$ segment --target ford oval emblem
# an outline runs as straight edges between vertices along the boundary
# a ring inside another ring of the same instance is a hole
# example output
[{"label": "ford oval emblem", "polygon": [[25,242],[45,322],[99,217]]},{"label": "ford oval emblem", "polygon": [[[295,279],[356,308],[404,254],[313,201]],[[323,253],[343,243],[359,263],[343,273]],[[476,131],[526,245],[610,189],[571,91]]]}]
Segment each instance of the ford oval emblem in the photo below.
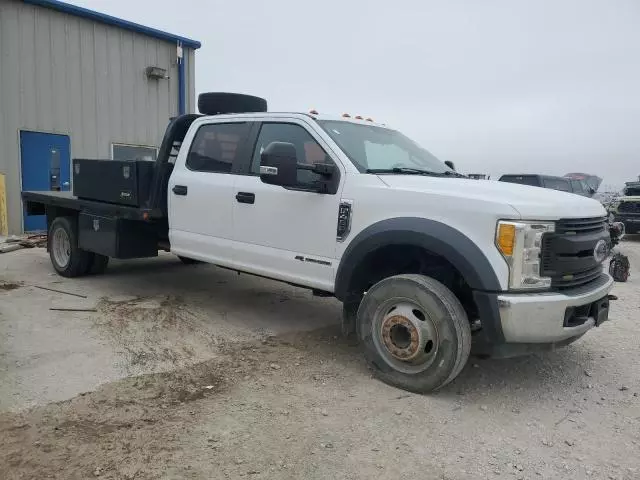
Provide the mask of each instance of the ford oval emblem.
[{"label": "ford oval emblem", "polygon": [[608,245],[604,239],[600,239],[596,244],[594,248],[593,255],[594,258],[597,263],[602,263],[606,259],[609,252]]}]

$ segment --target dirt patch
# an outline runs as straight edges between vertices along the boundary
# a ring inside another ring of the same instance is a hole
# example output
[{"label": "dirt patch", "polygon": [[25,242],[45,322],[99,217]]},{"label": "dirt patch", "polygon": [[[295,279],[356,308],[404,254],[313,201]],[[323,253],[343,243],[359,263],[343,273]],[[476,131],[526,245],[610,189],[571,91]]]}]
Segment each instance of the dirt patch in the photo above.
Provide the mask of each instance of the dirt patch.
[{"label": "dirt patch", "polygon": [[637,376],[615,351],[582,344],[545,355],[505,361],[473,360],[457,380],[435,395],[423,396],[400,391],[371,378],[357,348],[347,346],[337,327],[254,342],[221,345],[218,358],[173,372],[124,379],[66,402],[40,407],[21,414],[0,414],[0,460],[5,478],[114,479],[177,479],[242,478],[260,479],[337,478],[369,479],[412,478],[470,480],[479,478],[636,479],[640,468],[637,458],[639,410]]},{"label": "dirt patch", "polygon": [[[3,478],[42,478],[83,479],[95,477],[113,479],[148,479],[161,478],[167,465],[171,465],[176,447],[176,437],[197,422],[203,401],[221,394],[233,384],[237,353],[253,346],[242,345],[228,350],[224,360],[205,362],[180,371],[129,378],[103,387],[92,393],[82,394],[71,400],[38,408],[18,414],[0,414],[0,463],[3,467]],[[256,361],[244,359],[241,370],[260,369]]]},{"label": "dirt patch", "polygon": [[6,282],[0,281],[0,291],[9,291],[17,289],[23,286],[22,284],[13,282]]},{"label": "dirt patch", "polygon": [[144,370],[165,370],[171,368],[180,368],[213,356],[225,342],[221,338],[211,335],[206,321],[188,307],[181,297],[165,296],[157,298],[134,297],[121,299],[102,298],[96,307],[99,313],[97,325],[125,356],[127,362],[123,365],[129,374],[136,374]]}]

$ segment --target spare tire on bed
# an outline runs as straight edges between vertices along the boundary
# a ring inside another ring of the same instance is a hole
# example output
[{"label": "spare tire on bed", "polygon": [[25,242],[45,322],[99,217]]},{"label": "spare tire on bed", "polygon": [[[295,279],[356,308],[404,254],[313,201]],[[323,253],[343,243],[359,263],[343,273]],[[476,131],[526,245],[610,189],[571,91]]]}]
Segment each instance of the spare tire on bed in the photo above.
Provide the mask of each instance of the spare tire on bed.
[{"label": "spare tire on bed", "polygon": [[201,113],[207,115],[212,115],[230,113],[267,112],[267,101],[259,97],[249,95],[234,93],[229,93],[211,92],[209,93],[203,93],[198,96],[198,108]]}]

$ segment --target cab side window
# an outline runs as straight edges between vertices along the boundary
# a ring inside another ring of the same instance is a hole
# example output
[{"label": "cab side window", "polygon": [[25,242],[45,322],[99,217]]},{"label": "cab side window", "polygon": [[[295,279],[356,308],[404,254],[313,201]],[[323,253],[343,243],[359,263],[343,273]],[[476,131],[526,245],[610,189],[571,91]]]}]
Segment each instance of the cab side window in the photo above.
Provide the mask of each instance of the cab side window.
[{"label": "cab side window", "polygon": [[[266,123],[262,125],[256,144],[251,165],[251,173],[255,175],[259,175],[259,171],[261,154],[269,144],[276,141],[292,143],[296,149],[298,163],[312,165],[315,163],[333,163],[323,149],[306,129],[298,125],[283,123]],[[302,185],[312,184],[321,179],[321,176],[310,171],[302,170],[297,170],[298,182]]]},{"label": "cab side window", "polygon": [[201,126],[196,133],[186,160],[186,166],[191,170],[204,172],[225,173],[231,173],[242,143],[246,141],[250,125],[246,123],[229,123],[227,124],[210,124]]}]

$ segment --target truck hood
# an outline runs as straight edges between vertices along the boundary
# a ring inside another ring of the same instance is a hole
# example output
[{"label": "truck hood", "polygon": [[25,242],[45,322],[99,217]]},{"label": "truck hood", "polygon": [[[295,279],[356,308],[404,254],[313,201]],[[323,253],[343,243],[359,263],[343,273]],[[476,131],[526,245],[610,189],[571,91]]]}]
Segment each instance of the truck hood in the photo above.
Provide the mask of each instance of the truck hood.
[{"label": "truck hood", "polygon": [[640,196],[621,196],[623,197],[619,197],[618,200],[620,202],[640,202]]},{"label": "truck hood", "polygon": [[537,187],[487,180],[474,180],[462,178],[434,177],[415,175],[379,175],[380,179],[391,188],[436,195],[442,197],[449,196],[458,200],[465,199],[469,201],[469,208],[473,209],[473,202],[478,200],[511,205],[521,215],[521,219],[542,220],[556,220],[562,218],[583,218],[605,216],[606,212],[603,206],[596,200],[574,194]]}]

